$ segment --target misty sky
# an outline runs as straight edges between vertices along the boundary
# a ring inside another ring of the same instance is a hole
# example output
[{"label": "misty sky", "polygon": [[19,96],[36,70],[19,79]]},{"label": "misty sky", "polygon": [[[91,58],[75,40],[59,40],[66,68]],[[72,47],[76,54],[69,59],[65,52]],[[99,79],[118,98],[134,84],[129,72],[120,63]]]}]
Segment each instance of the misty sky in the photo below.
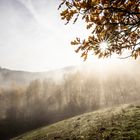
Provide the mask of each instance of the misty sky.
[{"label": "misty sky", "polygon": [[[4,0],[0,0],[0,66],[12,69],[34,71],[44,71],[52,69],[55,69],[67,66],[80,64],[84,63],[80,56],[74,52],[74,48],[70,45],[70,41],[76,37],[84,37],[89,33],[85,30],[84,24],[80,21],[75,25],[71,24],[66,26],[62,20],[60,19],[59,12],[57,9],[60,2],[60,0]],[[93,62],[95,65],[95,58],[93,57],[86,62]],[[96,60],[96,64],[101,63],[101,60]]]}]

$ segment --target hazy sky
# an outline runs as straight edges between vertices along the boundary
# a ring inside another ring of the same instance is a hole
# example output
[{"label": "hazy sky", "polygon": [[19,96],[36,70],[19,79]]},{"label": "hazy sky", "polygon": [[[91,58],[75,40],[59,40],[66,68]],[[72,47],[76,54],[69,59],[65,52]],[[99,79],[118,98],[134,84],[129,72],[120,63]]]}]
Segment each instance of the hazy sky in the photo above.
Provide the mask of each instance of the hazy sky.
[{"label": "hazy sky", "polygon": [[[64,21],[60,20],[59,11],[57,10],[60,0],[0,0],[0,66],[12,69],[34,71],[44,71],[63,67],[73,65],[84,63],[82,59],[75,53],[73,48],[70,44],[71,40],[78,36],[83,37],[88,34],[85,29],[82,22],[80,22],[75,25],[70,24],[70,25],[65,26]],[[93,57],[92,58],[86,62],[93,62],[94,65],[102,62],[97,60]]]}]

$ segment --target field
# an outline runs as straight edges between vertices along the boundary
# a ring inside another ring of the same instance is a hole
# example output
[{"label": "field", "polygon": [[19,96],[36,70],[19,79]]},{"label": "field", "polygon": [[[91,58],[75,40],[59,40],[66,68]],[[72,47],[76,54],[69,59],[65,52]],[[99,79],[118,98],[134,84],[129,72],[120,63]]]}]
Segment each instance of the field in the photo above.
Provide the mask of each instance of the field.
[{"label": "field", "polygon": [[140,107],[137,103],[137,105],[130,104],[132,105],[125,105],[118,107],[110,108],[88,113],[65,120],[52,125],[35,130],[22,135],[16,138],[12,139],[13,140],[139,140],[140,138]]}]

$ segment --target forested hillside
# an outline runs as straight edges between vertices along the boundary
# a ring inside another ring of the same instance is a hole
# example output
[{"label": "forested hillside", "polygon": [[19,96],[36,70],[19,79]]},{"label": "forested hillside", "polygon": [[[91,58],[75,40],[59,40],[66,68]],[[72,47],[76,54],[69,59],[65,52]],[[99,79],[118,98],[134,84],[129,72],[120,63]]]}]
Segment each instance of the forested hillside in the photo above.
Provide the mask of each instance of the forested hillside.
[{"label": "forested hillside", "polygon": [[[55,72],[52,77],[41,79],[35,79],[31,81],[27,84],[23,86],[17,82],[10,87],[9,88],[1,87],[0,92],[0,109],[1,113],[0,120],[0,139],[13,137],[30,130],[62,120],[76,115],[112,106],[117,106],[121,104],[130,103],[140,100],[139,88],[140,86],[139,74],[138,72],[134,74],[129,72],[125,73],[123,71],[118,73],[111,72],[104,74],[105,70],[101,70],[97,72],[94,68],[94,72],[91,70],[86,70],[86,76],[82,69],[77,69],[68,68],[61,70]],[[56,74],[59,77],[55,78]]]}]

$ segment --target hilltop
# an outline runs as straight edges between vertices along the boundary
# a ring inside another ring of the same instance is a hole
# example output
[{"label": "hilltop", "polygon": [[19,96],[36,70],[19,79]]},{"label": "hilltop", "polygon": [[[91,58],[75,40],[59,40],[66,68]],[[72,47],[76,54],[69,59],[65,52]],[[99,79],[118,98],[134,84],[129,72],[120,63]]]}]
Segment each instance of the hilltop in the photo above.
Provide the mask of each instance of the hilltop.
[{"label": "hilltop", "polygon": [[140,106],[138,105],[121,105],[123,106],[106,109],[101,110],[89,113],[88,113],[65,120],[52,125],[35,130],[22,135],[16,138],[12,139],[13,140],[65,140],[139,140],[140,138]]},{"label": "hilltop", "polygon": [[17,84],[15,85],[21,86],[25,85],[26,86],[32,81],[38,79],[38,80],[51,79],[60,79],[64,74],[73,73],[79,68],[72,66],[70,67],[66,67],[59,69],[47,71],[41,72],[32,72],[17,70],[13,70],[5,68],[0,67],[0,87],[6,87],[6,88],[12,85],[13,84]]}]

